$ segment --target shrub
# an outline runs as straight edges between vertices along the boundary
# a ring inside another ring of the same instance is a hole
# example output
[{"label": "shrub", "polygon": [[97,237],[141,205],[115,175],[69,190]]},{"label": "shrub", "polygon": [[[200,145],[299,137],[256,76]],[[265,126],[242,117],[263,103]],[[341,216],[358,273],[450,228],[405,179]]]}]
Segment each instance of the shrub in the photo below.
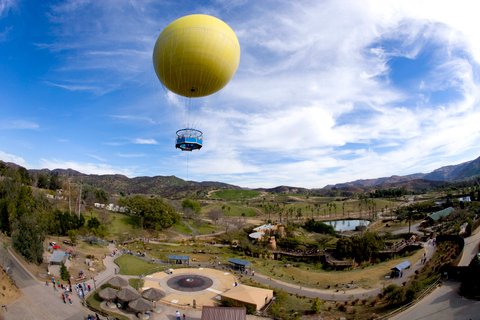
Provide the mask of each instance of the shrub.
[{"label": "shrub", "polygon": [[63,263],[62,261],[61,265],[60,270],[61,279],[65,281],[68,281],[70,279],[70,275],[69,272]]}]

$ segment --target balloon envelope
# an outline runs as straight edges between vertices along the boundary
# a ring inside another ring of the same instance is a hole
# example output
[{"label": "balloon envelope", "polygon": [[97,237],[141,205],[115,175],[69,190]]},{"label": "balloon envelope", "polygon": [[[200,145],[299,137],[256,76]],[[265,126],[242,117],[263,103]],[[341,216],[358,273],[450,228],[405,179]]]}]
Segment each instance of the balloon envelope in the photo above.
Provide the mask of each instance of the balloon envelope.
[{"label": "balloon envelope", "polygon": [[226,23],[212,16],[197,14],[183,17],[176,20],[166,27],[159,36],[156,42],[153,54],[153,61],[156,74],[163,85],[172,92],[185,97],[192,98],[208,96],[222,89],[231,79],[237,70],[240,59],[240,45],[234,32]]}]

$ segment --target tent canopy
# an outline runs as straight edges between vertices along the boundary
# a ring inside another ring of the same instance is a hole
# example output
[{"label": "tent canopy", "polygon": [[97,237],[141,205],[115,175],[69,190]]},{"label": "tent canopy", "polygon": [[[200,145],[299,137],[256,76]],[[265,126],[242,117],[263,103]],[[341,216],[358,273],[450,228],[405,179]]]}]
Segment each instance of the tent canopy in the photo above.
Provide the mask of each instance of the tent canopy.
[{"label": "tent canopy", "polygon": [[236,265],[245,267],[253,263],[250,263],[252,262],[247,261],[234,258],[233,258],[228,261],[228,262]]},{"label": "tent canopy", "polygon": [[445,209],[444,209],[440,211],[433,213],[428,216],[428,218],[433,219],[431,220],[436,221],[438,220],[442,217],[444,217],[450,215],[454,210],[454,208],[450,207]]},{"label": "tent canopy", "polygon": [[407,260],[403,262],[392,268],[393,269],[390,269],[395,271],[395,270],[400,272],[401,271],[411,266],[411,263]]},{"label": "tent canopy", "polygon": [[169,255],[169,260],[176,260],[189,261],[190,259],[190,257],[189,256],[173,255]]},{"label": "tent canopy", "polygon": [[65,254],[63,251],[54,251],[52,255],[49,260],[49,263],[61,263]]}]

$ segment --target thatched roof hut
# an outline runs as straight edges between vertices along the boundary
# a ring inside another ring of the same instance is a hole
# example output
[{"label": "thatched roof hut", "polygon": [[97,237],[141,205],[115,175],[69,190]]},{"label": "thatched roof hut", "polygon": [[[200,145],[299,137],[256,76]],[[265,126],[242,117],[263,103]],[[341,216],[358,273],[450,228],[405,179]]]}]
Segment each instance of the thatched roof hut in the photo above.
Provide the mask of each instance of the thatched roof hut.
[{"label": "thatched roof hut", "polygon": [[128,286],[128,280],[126,280],[118,276],[116,276],[112,278],[107,282],[112,286],[115,287],[120,288]]},{"label": "thatched roof hut", "polygon": [[117,295],[118,290],[115,289],[110,287],[107,287],[99,292],[98,294],[102,299],[111,301],[116,298],[116,293]]},{"label": "thatched roof hut", "polygon": [[140,294],[137,291],[130,287],[126,287],[117,292],[116,296],[117,298],[118,299],[122,301],[127,302],[135,300],[141,298]]},{"label": "thatched roof hut", "polygon": [[157,301],[165,297],[166,296],[165,292],[155,288],[150,288],[142,292],[142,297],[148,300],[153,301]]},{"label": "thatched roof hut", "polygon": [[150,310],[154,309],[154,308],[153,304],[149,301],[143,298],[140,298],[133,301],[130,301],[128,305],[130,309],[131,309],[135,312],[139,312],[143,313]]}]

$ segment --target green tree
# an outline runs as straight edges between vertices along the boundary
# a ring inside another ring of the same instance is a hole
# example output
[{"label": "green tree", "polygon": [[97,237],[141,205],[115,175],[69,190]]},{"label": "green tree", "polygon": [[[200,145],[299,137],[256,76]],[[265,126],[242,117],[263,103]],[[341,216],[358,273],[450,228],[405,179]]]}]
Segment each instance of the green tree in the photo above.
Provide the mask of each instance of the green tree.
[{"label": "green tree", "polygon": [[174,209],[160,198],[147,199],[140,196],[136,196],[130,199],[126,199],[122,201],[123,205],[127,208],[126,212],[139,218],[141,228],[146,228],[150,227],[156,229],[167,228],[180,221],[180,216]]},{"label": "green tree", "polygon": [[316,297],[313,302],[312,304],[311,311],[315,314],[319,314],[321,312],[322,302],[319,298],[320,297]]},{"label": "green tree", "polygon": [[201,210],[201,209],[200,205],[198,201],[193,201],[187,198],[182,202],[182,207],[185,211],[186,208],[190,208],[191,210],[197,214],[199,214]]},{"label": "green tree", "polygon": [[68,281],[70,279],[70,275],[68,270],[65,266],[62,260],[60,270],[61,279],[64,281]]},{"label": "green tree", "polygon": [[37,187],[43,189],[47,189],[48,187],[48,177],[46,175],[39,173],[37,177]]},{"label": "green tree", "polygon": [[75,230],[69,230],[68,229],[67,234],[71,242],[74,243],[76,242],[77,231]]},{"label": "green tree", "polygon": [[14,249],[26,259],[26,261],[38,264],[43,263],[43,248],[44,232],[41,226],[37,222],[37,220],[34,214],[28,214],[23,212],[14,223],[14,230],[12,234],[12,244]]},{"label": "green tree", "polygon": [[9,215],[8,207],[8,203],[6,199],[0,199],[0,231],[8,236],[12,235],[11,234],[11,229]]},{"label": "green tree", "polygon": [[100,222],[96,217],[92,217],[92,218],[88,220],[87,225],[88,229],[91,230],[89,229],[94,229],[98,228],[98,225],[99,227],[101,223]]}]

